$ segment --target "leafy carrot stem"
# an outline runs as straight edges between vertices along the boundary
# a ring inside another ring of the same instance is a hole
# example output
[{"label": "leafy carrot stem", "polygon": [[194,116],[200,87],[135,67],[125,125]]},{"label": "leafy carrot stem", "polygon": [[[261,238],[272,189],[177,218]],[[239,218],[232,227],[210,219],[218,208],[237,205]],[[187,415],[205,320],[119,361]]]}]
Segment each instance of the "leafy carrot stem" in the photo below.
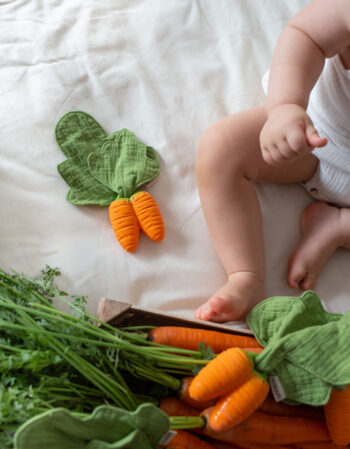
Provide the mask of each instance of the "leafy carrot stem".
[{"label": "leafy carrot stem", "polygon": [[170,428],[175,430],[178,429],[190,429],[201,428],[205,427],[206,423],[206,420],[204,416],[173,416],[169,417],[170,424]]}]

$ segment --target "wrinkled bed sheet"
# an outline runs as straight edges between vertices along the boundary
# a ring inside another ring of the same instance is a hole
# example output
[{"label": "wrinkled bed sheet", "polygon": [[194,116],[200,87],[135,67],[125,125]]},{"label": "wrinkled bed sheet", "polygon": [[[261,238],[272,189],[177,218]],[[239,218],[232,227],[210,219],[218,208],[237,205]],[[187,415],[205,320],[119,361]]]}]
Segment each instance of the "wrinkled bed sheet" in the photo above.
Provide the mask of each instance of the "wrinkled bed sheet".
[{"label": "wrinkled bed sheet", "polygon": [[[213,122],[231,113],[263,103],[265,98],[260,79],[268,69],[278,35],[291,16],[309,2],[305,0],[127,0],[86,1],[70,0],[14,0],[0,2],[0,239],[1,243],[0,266],[36,275],[47,264],[61,269],[60,286],[73,294],[88,295],[89,312],[96,313],[98,302],[103,297],[125,301],[138,305],[191,317],[194,309],[225,282],[225,274],[212,245],[200,206],[194,170],[197,147],[202,132]],[[166,226],[166,237],[162,243],[154,243],[142,234],[136,253],[128,254],[121,248],[110,225],[107,208],[91,206],[73,206],[65,200],[68,188],[57,172],[56,166],[65,159],[54,139],[55,125],[62,115],[74,109],[90,113],[109,133],[127,127],[141,140],[157,149],[161,160],[161,176],[148,188],[159,204]],[[258,185],[258,190],[263,212],[267,270],[267,296],[301,294],[288,288],[285,281],[288,257],[299,238],[299,217],[303,209],[311,200],[300,186]],[[350,276],[350,252],[337,250],[322,273],[316,289],[328,311],[343,312],[349,308]]]}]

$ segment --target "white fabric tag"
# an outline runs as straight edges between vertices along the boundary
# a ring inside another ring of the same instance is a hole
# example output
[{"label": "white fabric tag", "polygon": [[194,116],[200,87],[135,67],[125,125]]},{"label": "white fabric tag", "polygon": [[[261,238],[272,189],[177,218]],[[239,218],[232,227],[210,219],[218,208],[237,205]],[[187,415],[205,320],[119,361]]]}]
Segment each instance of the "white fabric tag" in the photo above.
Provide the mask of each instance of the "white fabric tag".
[{"label": "white fabric tag", "polygon": [[169,443],[172,439],[177,433],[175,430],[168,430],[163,436],[159,442],[158,445],[163,446],[165,446],[169,444]]},{"label": "white fabric tag", "polygon": [[278,377],[279,376],[270,376],[269,378],[269,382],[272,393],[275,400],[277,402],[284,400],[287,397],[282,385]]}]

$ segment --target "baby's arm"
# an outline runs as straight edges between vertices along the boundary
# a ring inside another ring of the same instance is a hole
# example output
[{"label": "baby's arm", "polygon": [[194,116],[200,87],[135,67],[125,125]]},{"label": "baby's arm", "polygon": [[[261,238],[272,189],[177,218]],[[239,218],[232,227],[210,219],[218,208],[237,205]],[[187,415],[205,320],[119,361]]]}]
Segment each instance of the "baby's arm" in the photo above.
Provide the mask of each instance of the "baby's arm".
[{"label": "baby's arm", "polygon": [[325,59],[334,56],[342,49],[350,45],[350,0],[314,0],[291,19],[279,38],[273,58],[270,75],[267,104],[268,119],[260,135],[261,144],[264,160],[273,165],[278,165],[289,161],[306,152],[310,152],[315,147],[323,147],[328,140],[319,137],[310,119],[305,112],[308,104],[310,93],[318,78],[323,68]]}]

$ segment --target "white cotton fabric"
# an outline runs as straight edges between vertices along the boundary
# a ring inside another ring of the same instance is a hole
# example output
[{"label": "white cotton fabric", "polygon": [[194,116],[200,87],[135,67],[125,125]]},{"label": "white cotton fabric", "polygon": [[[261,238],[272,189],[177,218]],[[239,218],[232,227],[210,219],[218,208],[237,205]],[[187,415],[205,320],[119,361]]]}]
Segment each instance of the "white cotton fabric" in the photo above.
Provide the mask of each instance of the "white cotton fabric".
[{"label": "white cotton fabric", "polygon": [[[4,0],[0,5],[0,267],[36,275],[47,264],[61,268],[60,287],[74,294],[87,295],[89,311],[95,314],[101,297],[127,301],[139,306],[191,317],[194,310],[227,280],[212,243],[201,209],[195,177],[195,160],[200,136],[209,125],[229,114],[264,103],[266,99],[259,81],[269,67],[277,38],[290,18],[306,4],[309,0],[86,0]],[[135,133],[138,138],[158,151],[161,162],[161,176],[148,188],[156,199],[164,218],[166,234],[162,243],[154,243],[142,234],[136,253],[128,254],[120,247],[109,222],[107,208],[73,206],[66,201],[67,186],[57,173],[56,166],[65,159],[54,138],[55,126],[62,115],[73,110],[81,110],[90,114],[110,133],[125,127]],[[302,211],[311,199],[300,186],[257,185],[262,208],[266,249],[266,287],[268,296],[299,294],[286,285],[287,259],[300,237],[299,220]],[[316,290],[328,310],[338,312],[349,309],[350,276],[350,252],[339,250],[334,254],[321,275]]]},{"label": "white cotton fabric", "polygon": [[308,113],[320,135],[328,139],[327,146],[316,149],[312,152],[319,160],[319,167],[313,178],[303,184],[307,191],[318,200],[333,203],[339,206],[350,207],[350,71],[345,69],[339,55],[326,60],[325,66],[311,94],[308,109]]}]

